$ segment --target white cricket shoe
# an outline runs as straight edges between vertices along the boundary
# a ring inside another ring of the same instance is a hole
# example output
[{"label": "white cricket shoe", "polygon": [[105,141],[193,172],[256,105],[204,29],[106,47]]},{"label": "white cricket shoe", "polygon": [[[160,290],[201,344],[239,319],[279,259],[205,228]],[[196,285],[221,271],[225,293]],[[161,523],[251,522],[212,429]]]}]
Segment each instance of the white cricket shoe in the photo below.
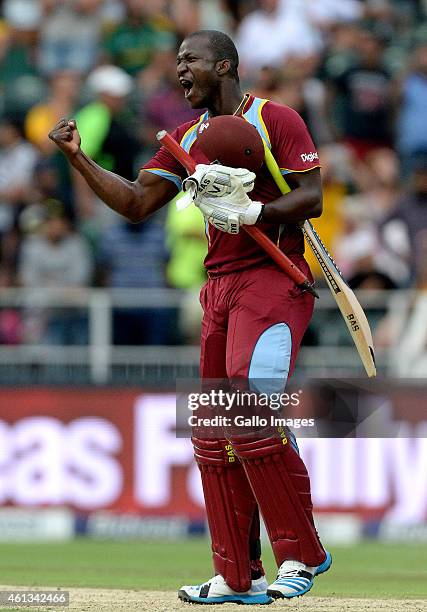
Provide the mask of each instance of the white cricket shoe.
[{"label": "white cricket shoe", "polygon": [[275,599],[282,598],[289,598],[298,597],[306,593],[312,588],[314,580],[316,576],[325,572],[329,569],[332,563],[332,558],[329,552],[326,550],[326,559],[319,567],[310,567],[298,561],[290,560],[284,561],[279,568],[277,578],[267,589],[267,595]]},{"label": "white cricket shoe", "polygon": [[264,576],[256,580],[252,580],[251,589],[244,592],[236,592],[229,587],[221,575],[217,575],[201,585],[192,586],[186,585],[181,588],[178,593],[178,597],[183,601],[192,603],[209,604],[217,604],[229,602],[240,604],[251,604],[266,605],[272,603],[273,599],[267,595],[267,590],[268,584]]}]

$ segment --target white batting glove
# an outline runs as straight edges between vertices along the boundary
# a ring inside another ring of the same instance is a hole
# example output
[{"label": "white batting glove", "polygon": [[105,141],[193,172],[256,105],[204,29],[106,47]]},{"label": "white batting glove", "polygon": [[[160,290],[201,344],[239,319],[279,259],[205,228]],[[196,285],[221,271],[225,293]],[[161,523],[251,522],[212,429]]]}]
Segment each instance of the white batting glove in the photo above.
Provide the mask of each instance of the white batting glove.
[{"label": "white batting glove", "polygon": [[202,212],[205,218],[208,222],[221,231],[233,234],[238,234],[240,230],[240,225],[252,225],[256,223],[262,210],[263,206],[260,202],[252,201],[247,195],[243,186],[237,177],[232,177],[230,186],[233,197],[229,195],[220,198],[207,196],[198,197],[195,202]]},{"label": "white batting glove", "polygon": [[217,164],[197,164],[195,172],[183,181],[183,187],[184,191],[190,191],[195,201],[204,196],[213,197],[221,197],[230,195],[233,189],[231,181],[232,178],[236,178],[247,194],[253,189],[256,175],[248,170],[243,168],[233,168]]}]

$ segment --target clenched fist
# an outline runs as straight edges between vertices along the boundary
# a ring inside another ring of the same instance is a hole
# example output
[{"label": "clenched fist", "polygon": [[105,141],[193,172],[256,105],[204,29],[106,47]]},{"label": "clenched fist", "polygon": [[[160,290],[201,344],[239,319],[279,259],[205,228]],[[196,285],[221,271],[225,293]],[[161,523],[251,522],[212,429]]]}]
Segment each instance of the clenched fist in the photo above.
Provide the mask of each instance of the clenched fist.
[{"label": "clenched fist", "polygon": [[76,122],[74,119],[68,120],[63,117],[49,133],[49,137],[63,152],[63,153],[69,157],[73,157],[79,152],[81,141],[80,135],[77,129]]}]

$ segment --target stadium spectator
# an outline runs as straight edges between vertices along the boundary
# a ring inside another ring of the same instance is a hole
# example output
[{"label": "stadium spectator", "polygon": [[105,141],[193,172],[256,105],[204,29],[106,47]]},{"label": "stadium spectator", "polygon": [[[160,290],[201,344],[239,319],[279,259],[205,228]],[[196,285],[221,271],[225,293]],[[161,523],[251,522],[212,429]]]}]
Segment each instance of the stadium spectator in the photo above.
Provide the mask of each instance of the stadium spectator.
[{"label": "stadium spectator", "polygon": [[[199,2],[199,20],[198,24],[194,24],[193,29],[188,31],[194,31],[198,29],[216,29],[230,34],[234,30],[233,25],[233,20],[234,18],[231,9],[238,10],[239,1],[231,0],[231,2],[224,2],[224,0],[204,0],[203,2]],[[227,3],[229,6],[229,10],[227,10]],[[246,1],[246,5],[251,4]]]},{"label": "stadium spectator", "polygon": [[[4,307],[0,309],[0,345],[17,345],[22,342],[23,332],[23,326],[22,315],[19,309],[11,307]],[[15,284],[15,276],[12,269],[3,264],[0,268],[0,289],[11,289]]]},{"label": "stadium spectator", "polygon": [[20,122],[11,116],[4,116],[0,121],[0,237],[12,229],[18,212],[28,199],[32,187],[31,182],[35,165],[37,160],[37,153],[33,146],[23,138]]},{"label": "stadium spectator", "polygon": [[390,281],[386,289],[395,286],[406,286],[409,278],[409,274],[404,246],[402,243],[401,232],[391,231],[381,237],[380,226],[394,208],[400,193],[398,160],[395,152],[389,149],[376,149],[367,155],[364,163],[353,156],[351,160],[352,175],[348,194],[341,202],[341,216],[343,220],[343,232],[332,242],[332,249],[346,277],[351,281],[359,276],[364,278],[373,275],[383,274]]},{"label": "stadium spectator", "polygon": [[[66,290],[89,286],[92,280],[93,264],[87,244],[74,230],[70,221],[66,216],[61,202],[52,200],[44,207],[38,230],[23,239],[19,264],[19,280],[22,286],[29,289],[36,288],[58,288]],[[54,308],[47,311],[27,311],[27,331],[37,329],[39,337],[32,335],[31,339],[50,344],[61,345],[88,344],[88,327],[86,314],[75,308]]]},{"label": "stadium spectator", "polygon": [[63,70],[71,70],[84,73],[90,70],[95,64],[98,58],[99,50],[99,39],[101,34],[102,18],[101,8],[102,0],[41,0],[42,7],[44,12],[40,33],[39,54],[39,70],[47,76]]},{"label": "stadium spectator", "polygon": [[206,272],[203,264],[203,260],[207,252],[207,248],[204,221],[198,209],[192,206],[178,212],[174,201],[169,206],[166,222],[166,243],[170,254],[167,266],[167,278],[170,286],[180,289],[199,289],[206,279]]},{"label": "stadium spectator", "polygon": [[27,32],[18,29],[5,20],[0,22],[0,94],[1,108],[7,111],[10,109],[15,110],[20,103],[14,87],[17,81],[30,75],[34,76],[36,71],[35,64],[35,55],[34,42]]},{"label": "stadium spectator", "polygon": [[[114,224],[105,230],[101,237],[98,264],[101,271],[103,285],[112,288],[132,288],[145,289],[166,287],[165,268],[168,254],[165,246],[164,213],[162,211],[152,216],[146,223],[134,224],[122,221]],[[173,323],[170,310],[166,308],[117,308],[114,312],[113,330],[114,343],[119,345],[166,344],[171,340]]]},{"label": "stadium spectator", "polygon": [[427,106],[427,43],[423,43],[414,51],[412,58],[412,65],[407,76],[403,80],[400,89],[396,141],[397,149],[401,157],[403,175],[407,176],[411,172],[412,164],[419,150],[427,151],[427,123],[425,119],[425,114]]},{"label": "stadium spectator", "polygon": [[245,16],[257,8],[257,0],[220,0],[221,6],[227,16],[231,21],[232,31],[235,32],[238,26]]},{"label": "stadium spectator", "polygon": [[202,312],[199,299],[200,288],[206,280],[206,271],[203,264],[207,251],[206,230],[203,218],[199,210],[195,207],[190,207],[178,212],[174,201],[169,206],[166,222],[166,243],[170,254],[166,270],[168,283],[171,287],[185,291],[185,296],[179,314],[179,328],[183,339],[188,343],[197,345],[200,340],[200,321]]},{"label": "stadium spectator", "polygon": [[[304,3],[308,5],[309,14],[311,18],[317,25],[323,29],[332,27],[339,23],[349,23],[361,18],[363,16],[365,8],[361,2],[357,0],[323,0],[319,2],[316,0],[310,0]],[[282,4],[286,6],[289,0],[282,0]]]},{"label": "stadium spectator", "polygon": [[126,17],[109,35],[104,41],[103,50],[108,60],[122,68],[132,75],[136,75],[150,64],[156,51],[174,48],[176,40],[173,31],[173,22],[167,19],[165,15],[158,11],[158,2],[147,2],[143,0],[124,0],[126,11]]},{"label": "stadium spectator", "polygon": [[198,0],[170,0],[165,3],[164,0],[158,0],[166,5],[167,13],[173,24],[173,29],[179,41],[186,36],[189,32],[193,31],[192,28],[200,29],[203,19],[207,29],[209,26],[209,19],[218,20],[224,19],[224,14],[220,9],[215,12],[215,6],[218,10],[218,0],[202,0],[202,3]]},{"label": "stadium spectator", "polygon": [[53,74],[50,80],[50,94],[47,100],[32,107],[26,115],[24,125],[26,138],[43,153],[49,155],[54,151],[52,143],[47,136],[50,125],[64,116],[70,116],[75,107],[80,88],[80,78],[78,73],[66,70]]},{"label": "stadium spectator", "polygon": [[378,149],[367,156],[362,172],[354,175],[353,180],[358,181],[357,192],[347,196],[342,200],[341,215],[343,220],[342,231],[332,243],[332,249],[336,256],[337,261],[345,276],[350,282],[370,278],[379,282],[379,274],[389,279],[386,288],[407,285],[409,278],[406,247],[400,230],[390,226],[386,234],[380,232],[381,225],[395,207],[399,194],[399,168],[396,154],[388,149]]},{"label": "stadium spectator", "polygon": [[[328,250],[334,252],[333,246],[339,239],[342,233],[343,220],[342,203],[348,192],[348,187],[352,180],[351,168],[353,159],[350,152],[342,145],[333,143],[319,148],[319,157],[322,167],[322,177],[324,210],[322,216],[315,220],[314,224]],[[315,257],[310,249],[306,249],[305,256],[316,279],[320,284],[324,283],[322,271]]]},{"label": "stadium spectator", "polygon": [[390,85],[391,77],[383,65],[382,58],[385,42],[380,36],[366,29],[360,29],[357,38],[357,58],[354,64],[332,79],[332,85],[335,95],[335,109],[342,108],[341,129],[344,142],[351,147],[358,157],[363,160],[369,152],[375,149],[392,145],[392,120],[390,96]]},{"label": "stadium spectator", "polygon": [[45,208],[53,201],[60,201],[63,205],[66,217],[74,218],[74,211],[72,195],[67,185],[63,181],[57,165],[57,156],[38,158],[33,170],[33,174],[30,181],[30,186],[25,197],[25,205],[19,206],[16,212],[12,228],[4,235],[1,247],[1,265],[0,272],[10,276],[11,286],[16,282],[16,274],[22,237],[26,234],[37,230],[46,217]]},{"label": "stadium spectator", "polygon": [[[30,205],[35,205],[42,207],[52,200],[58,200],[62,203],[66,216],[73,220],[76,218],[74,207],[73,194],[69,187],[64,181],[57,163],[56,156],[45,157],[39,158],[35,166],[32,182],[32,188],[27,200]],[[25,212],[28,207],[21,213],[20,219]]]},{"label": "stadium spectator", "polygon": [[293,0],[282,5],[280,0],[259,0],[259,8],[242,19],[236,34],[236,45],[238,49],[244,74],[266,66],[279,66],[290,56],[301,56],[306,57],[318,53],[322,46],[321,34],[311,25],[305,5],[301,2]]},{"label": "stadium spectator", "polygon": [[413,278],[419,284],[424,285],[426,281],[424,257],[426,252],[427,220],[427,150],[425,154],[420,154],[412,159],[412,173],[411,188],[407,194],[401,198],[395,210],[389,217],[382,227],[383,236],[391,244],[391,236],[400,238],[399,242],[402,246],[401,251],[408,261]]},{"label": "stadium spectator", "polygon": [[[130,123],[132,119],[126,106],[127,99],[133,88],[133,79],[125,72],[114,65],[97,67],[89,76],[87,82],[88,88],[96,97],[94,101],[80,109],[76,116],[82,141],[82,150],[103,167],[114,172],[118,172],[125,178],[133,181],[136,171],[135,164],[141,145],[132,133]],[[74,179],[77,212],[82,220],[89,219],[98,216],[99,220],[107,218],[103,212],[105,207],[98,207],[91,191],[75,172]]]},{"label": "stadium spectator", "polygon": [[230,33],[235,30],[235,25],[239,22],[244,13],[250,11],[254,2],[253,0],[233,0],[229,1],[219,0],[170,0],[168,3],[168,13],[174,24],[179,38],[183,38],[193,31],[201,29],[217,29],[224,32]]},{"label": "stadium spectator", "polygon": [[36,33],[41,26],[42,16],[41,0],[3,0],[3,9],[4,17],[11,27],[15,28],[20,31],[27,32]]},{"label": "stadium spectator", "polygon": [[[318,57],[314,55],[309,57],[298,57],[294,56],[287,59],[284,66],[278,72],[276,90],[273,94],[274,100],[291,107],[302,116],[310,131],[317,146],[332,142],[333,136],[327,117],[327,90],[323,82],[315,76],[319,61]],[[268,68],[264,70],[272,70]]]}]

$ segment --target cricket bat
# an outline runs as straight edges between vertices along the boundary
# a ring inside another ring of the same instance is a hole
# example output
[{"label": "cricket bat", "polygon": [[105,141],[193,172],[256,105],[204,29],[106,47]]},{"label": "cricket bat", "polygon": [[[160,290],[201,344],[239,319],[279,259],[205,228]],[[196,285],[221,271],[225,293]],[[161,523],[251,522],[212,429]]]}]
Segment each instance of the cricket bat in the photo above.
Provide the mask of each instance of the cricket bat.
[{"label": "cricket bat", "polygon": [[[309,220],[306,220],[302,226],[304,237],[320,265],[322,272],[347,326],[368,376],[368,377],[376,377],[376,368],[373,342],[371,330],[366,316],[354,293],[343,278],[336,264]],[[272,153],[264,142],[266,164],[282,194],[288,193],[290,189],[284,178]]]}]

